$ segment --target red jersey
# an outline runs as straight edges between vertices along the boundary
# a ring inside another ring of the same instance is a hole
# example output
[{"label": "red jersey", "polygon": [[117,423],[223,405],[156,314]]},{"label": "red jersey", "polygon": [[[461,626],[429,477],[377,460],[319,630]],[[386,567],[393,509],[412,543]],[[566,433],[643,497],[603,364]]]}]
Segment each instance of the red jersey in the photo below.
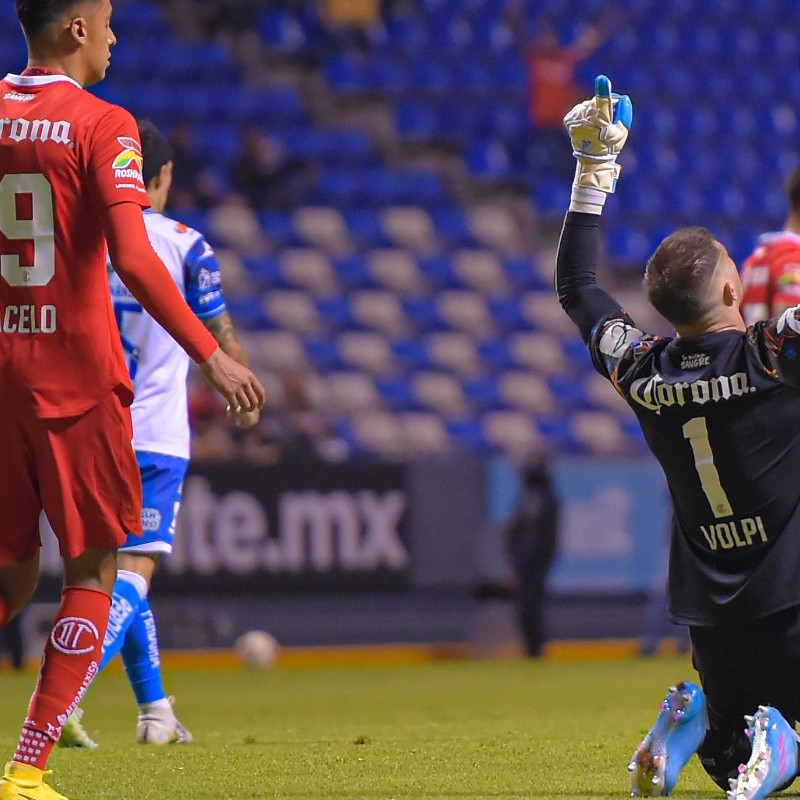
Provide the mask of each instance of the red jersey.
[{"label": "red jersey", "polygon": [[95,97],[66,75],[50,74],[25,76],[8,75],[0,84],[0,403],[29,403],[40,417],[74,416],[89,410],[113,389],[120,389],[132,399],[132,391],[112,307],[107,274],[107,251],[101,211],[120,202],[132,202],[146,209],[149,205],[142,179],[142,156],[136,123],[128,112]]},{"label": "red jersey", "polygon": [[743,264],[742,279],[744,286],[744,294],[741,306],[742,315],[748,325],[773,317],[785,310],[800,303],[800,236],[787,231],[763,234],[759,240],[756,248]]}]

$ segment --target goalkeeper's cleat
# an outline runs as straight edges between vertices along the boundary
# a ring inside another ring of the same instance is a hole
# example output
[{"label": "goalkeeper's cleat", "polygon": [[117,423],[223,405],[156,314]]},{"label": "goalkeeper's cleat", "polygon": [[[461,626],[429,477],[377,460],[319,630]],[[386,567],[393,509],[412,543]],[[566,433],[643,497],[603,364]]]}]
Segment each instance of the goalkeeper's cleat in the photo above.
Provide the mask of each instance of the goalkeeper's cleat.
[{"label": "goalkeeper's cleat", "polygon": [[798,762],[798,741],[794,729],[775,708],[761,705],[755,715],[744,717],[747,724],[746,732],[752,743],[752,752],[747,764],[740,765],[738,777],[730,780],[730,789],[727,794],[728,800],[761,800],[773,792],[788,786],[797,774]]},{"label": "goalkeeper's cleat", "polygon": [[43,781],[45,775],[51,774],[51,770],[45,771],[24,763],[12,761],[6,764],[4,774],[0,781],[0,800],[66,800],[68,799]]},{"label": "goalkeeper's cleat", "polygon": [[680,772],[702,743],[706,733],[705,697],[701,689],[691,682],[682,682],[670,688],[662,704],[654,725],[637,748],[629,765],[631,794],[636,797],[647,797],[670,794],[677,782]]},{"label": "goalkeeper's cleat", "polygon": [[159,701],[141,706],[136,728],[136,738],[138,743],[155,745],[159,746],[169,744],[187,744],[191,742],[193,737],[186,727],[179,722],[173,710],[174,698],[170,697],[167,705]]},{"label": "goalkeeper's cleat", "polygon": [[93,741],[84,728],[82,724],[82,720],[84,713],[82,709],[76,708],[68,718],[62,729],[61,737],[58,742],[59,746],[65,748],[81,748],[94,749],[98,747],[97,743]]}]

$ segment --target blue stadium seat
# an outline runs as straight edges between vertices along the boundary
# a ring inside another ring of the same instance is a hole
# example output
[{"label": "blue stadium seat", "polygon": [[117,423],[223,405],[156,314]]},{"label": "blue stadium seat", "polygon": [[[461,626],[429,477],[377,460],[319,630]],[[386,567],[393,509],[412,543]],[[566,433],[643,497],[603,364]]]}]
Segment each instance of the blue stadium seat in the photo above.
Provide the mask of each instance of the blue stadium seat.
[{"label": "blue stadium seat", "polygon": [[398,94],[411,88],[412,82],[407,69],[388,54],[375,54],[364,71],[363,88],[368,91],[392,94]]},{"label": "blue stadium seat", "polygon": [[367,84],[364,66],[352,53],[336,53],[325,62],[324,73],[327,84],[333,92],[343,93],[354,93],[364,91]]},{"label": "blue stadium seat", "polygon": [[342,360],[334,339],[329,337],[305,340],[304,347],[307,357],[317,370],[325,372],[329,371],[342,369],[346,366]]},{"label": "blue stadium seat", "polygon": [[488,305],[495,325],[503,331],[512,331],[530,329],[531,325],[525,314],[522,300],[519,296],[488,298]]},{"label": "blue stadium seat", "polygon": [[470,452],[480,454],[487,454],[493,450],[492,446],[488,443],[482,427],[479,420],[475,418],[456,418],[445,421],[445,426],[448,434],[457,444],[461,448]]},{"label": "blue stadium seat", "polygon": [[451,289],[460,288],[462,285],[460,280],[456,274],[450,258],[446,255],[436,255],[432,256],[421,257],[419,260],[420,269],[424,276],[438,289]]},{"label": "blue stadium seat", "polygon": [[389,242],[385,238],[379,215],[371,209],[365,208],[344,208],[343,212],[350,235],[360,246],[370,248],[388,246]]},{"label": "blue stadium seat", "polygon": [[462,381],[462,387],[465,396],[472,407],[481,412],[491,410],[501,409],[507,407],[499,393],[497,381],[493,378],[489,377],[484,377]]},{"label": "blue stadium seat", "polygon": [[260,298],[234,298],[228,297],[226,300],[226,307],[236,325],[245,330],[255,330],[264,329],[269,327],[269,322],[264,312]]},{"label": "blue stadium seat", "polygon": [[258,19],[258,32],[260,40],[265,47],[281,52],[297,53],[305,50],[307,43],[306,32],[297,17],[288,11],[275,7],[271,7],[264,10]]},{"label": "blue stadium seat", "polygon": [[551,392],[558,402],[558,407],[563,411],[589,408],[591,404],[581,381],[577,380],[574,375],[554,375],[548,377],[547,382]]},{"label": "blue stadium seat", "polygon": [[405,139],[412,140],[433,140],[442,134],[437,114],[427,105],[412,101],[398,103],[396,110],[396,125],[398,133]]},{"label": "blue stadium seat", "polygon": [[417,410],[421,408],[414,397],[413,388],[411,383],[408,378],[401,377],[383,378],[376,379],[375,384],[378,393],[384,402],[393,410],[398,411]]},{"label": "blue stadium seat", "polygon": [[272,240],[277,242],[282,246],[295,246],[301,244],[294,229],[290,215],[280,211],[274,210],[264,210],[257,213],[259,224],[264,234]]},{"label": "blue stadium seat", "polygon": [[448,248],[471,247],[477,245],[470,230],[466,216],[459,208],[449,206],[429,209],[429,213],[435,229],[439,237],[444,240]]},{"label": "blue stadium seat", "polygon": [[221,124],[211,126],[199,125],[193,130],[190,145],[192,152],[202,158],[212,156],[219,159],[226,164],[231,162],[239,155],[241,148],[241,132],[237,126]]},{"label": "blue stadium seat", "polygon": [[498,140],[485,141],[479,140],[471,143],[467,151],[466,159],[470,172],[477,178],[489,180],[499,180],[511,177],[513,173],[512,162],[504,145]]},{"label": "blue stadium seat", "polygon": [[334,259],[334,270],[341,283],[348,289],[376,289],[378,285],[372,276],[368,266],[363,256],[358,253]]},{"label": "blue stadium seat", "polygon": [[346,296],[340,296],[329,298],[318,298],[315,302],[318,311],[321,317],[335,330],[351,330],[360,327],[354,317],[350,303]]},{"label": "blue stadium seat", "polygon": [[283,288],[287,286],[282,274],[279,259],[273,255],[265,255],[263,256],[245,258],[243,262],[248,274],[257,279],[266,288]]},{"label": "blue stadium seat", "polygon": [[533,255],[523,255],[503,258],[503,270],[516,289],[522,290],[545,291],[551,288],[552,282],[548,282],[541,274]]},{"label": "blue stadium seat", "polygon": [[400,363],[407,369],[413,371],[417,371],[431,369],[433,366],[424,340],[417,337],[410,337],[394,341],[391,346],[392,352]]},{"label": "blue stadium seat", "polygon": [[516,364],[508,341],[504,338],[493,338],[478,342],[477,347],[478,353],[481,358],[493,371],[500,372],[509,369]]},{"label": "blue stadium seat", "polygon": [[435,298],[428,296],[408,297],[403,300],[403,306],[406,317],[414,328],[421,332],[444,329],[446,326],[440,314]]}]

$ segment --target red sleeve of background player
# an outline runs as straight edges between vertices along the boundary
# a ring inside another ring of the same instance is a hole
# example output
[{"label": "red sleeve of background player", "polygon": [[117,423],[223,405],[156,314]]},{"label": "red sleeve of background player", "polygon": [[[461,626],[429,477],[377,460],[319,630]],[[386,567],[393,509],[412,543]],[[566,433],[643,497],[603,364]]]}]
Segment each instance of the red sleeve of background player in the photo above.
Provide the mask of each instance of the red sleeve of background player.
[{"label": "red sleeve of background player", "polygon": [[109,206],[122,202],[133,202],[143,208],[150,208],[142,176],[142,151],[136,122],[130,113],[118,106],[111,106],[109,111],[101,118],[89,135],[88,144],[88,178],[93,183],[101,206]]},{"label": "red sleeve of background player", "polygon": [[772,315],[788,308],[800,304],[800,246],[784,249],[771,268],[771,276],[774,288],[772,300]]},{"label": "red sleeve of background player", "polygon": [[133,203],[123,202],[104,208],[104,226],[110,256],[116,273],[142,306],[183,348],[192,359],[198,363],[207,360],[218,347],[216,340],[190,309],[164,265],[151,246],[144,223],[141,209]]}]

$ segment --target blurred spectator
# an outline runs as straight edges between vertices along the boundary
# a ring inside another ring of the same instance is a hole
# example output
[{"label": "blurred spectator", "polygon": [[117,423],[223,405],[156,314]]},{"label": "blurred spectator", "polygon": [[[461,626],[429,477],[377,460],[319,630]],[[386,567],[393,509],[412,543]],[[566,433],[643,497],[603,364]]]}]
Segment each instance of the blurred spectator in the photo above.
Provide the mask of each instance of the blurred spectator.
[{"label": "blurred spectator", "polygon": [[232,425],[228,422],[224,407],[215,394],[203,387],[189,394],[189,411],[192,434],[191,447],[193,461],[227,461],[235,459],[238,454],[238,448],[232,433]]},{"label": "blurred spectator", "polygon": [[529,657],[539,657],[545,642],[544,611],[547,598],[547,578],[556,554],[559,508],[547,462],[542,459],[528,463],[522,470],[522,490],[518,510],[507,523],[506,532],[508,551],[515,577],[515,592],[518,619],[526,652]]},{"label": "blurred spectator", "polygon": [[25,651],[22,630],[22,614],[18,614],[6,623],[6,624],[0,631],[0,653],[4,652],[8,654],[11,666],[16,671],[21,671],[24,667],[24,659]]},{"label": "blurred spectator", "polygon": [[564,115],[586,95],[586,90],[578,85],[575,78],[576,67],[602,44],[608,36],[608,27],[604,25],[589,26],[569,45],[562,45],[554,28],[548,22],[542,22],[534,36],[529,39],[525,11],[525,3],[520,0],[510,0],[506,10],[509,26],[519,40],[519,46],[526,64],[528,80],[528,107],[531,125],[527,143],[517,148],[516,160],[524,159],[524,166],[534,166],[541,171],[548,171],[566,180],[572,180],[575,167],[569,148],[565,147]]},{"label": "blurred spectator", "polygon": [[664,535],[666,539],[663,555],[656,575],[648,592],[644,615],[644,632],[639,644],[639,655],[650,656],[656,654],[663,640],[673,637],[677,642],[677,648],[680,653],[687,653],[690,647],[689,627],[670,622],[668,609],[669,605],[667,587],[667,580],[669,557],[669,541],[671,528],[673,523],[665,528]]},{"label": "blurred spectator", "polygon": [[255,209],[273,208],[290,211],[303,204],[310,194],[313,184],[313,167],[306,160],[292,156],[279,141],[267,135],[258,126],[249,126],[243,131],[241,152],[232,167],[232,178],[234,187],[241,192]]},{"label": "blurred spectator", "polygon": [[311,462],[327,459],[324,442],[332,437],[328,421],[321,412],[313,407],[306,388],[304,377],[297,373],[288,373],[282,376],[283,402],[261,416],[264,422],[262,427],[269,441],[274,442],[280,450],[280,460],[292,462]]}]

